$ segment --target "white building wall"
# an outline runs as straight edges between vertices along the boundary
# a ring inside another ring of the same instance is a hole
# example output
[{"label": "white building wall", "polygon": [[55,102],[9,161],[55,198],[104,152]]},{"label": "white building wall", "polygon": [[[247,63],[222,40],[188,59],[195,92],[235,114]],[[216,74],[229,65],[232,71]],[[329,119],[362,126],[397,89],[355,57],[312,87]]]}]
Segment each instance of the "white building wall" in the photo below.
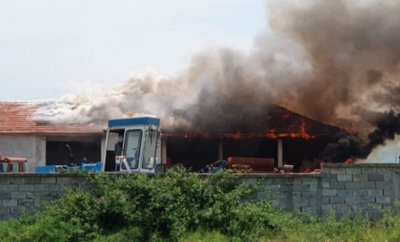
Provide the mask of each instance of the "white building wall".
[{"label": "white building wall", "polygon": [[46,143],[44,138],[33,135],[0,135],[0,152],[6,156],[24,157],[28,160],[25,166],[25,171],[30,172],[34,172],[36,165],[45,165],[46,147]]}]

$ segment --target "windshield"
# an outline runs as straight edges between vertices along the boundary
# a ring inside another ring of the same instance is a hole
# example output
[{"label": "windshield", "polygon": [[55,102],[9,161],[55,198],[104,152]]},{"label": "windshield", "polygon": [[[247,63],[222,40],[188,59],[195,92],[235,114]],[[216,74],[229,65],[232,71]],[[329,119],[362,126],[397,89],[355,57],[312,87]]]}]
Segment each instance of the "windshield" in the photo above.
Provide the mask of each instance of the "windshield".
[{"label": "windshield", "polygon": [[140,149],[141,143],[142,131],[140,130],[130,130],[126,132],[126,137],[124,149],[125,155],[128,163],[131,169],[137,169],[140,157]]},{"label": "windshield", "polygon": [[145,142],[143,157],[143,169],[153,169],[155,165],[156,161],[156,153],[157,149],[160,145],[159,136],[160,138],[159,133],[157,130],[149,130]]}]

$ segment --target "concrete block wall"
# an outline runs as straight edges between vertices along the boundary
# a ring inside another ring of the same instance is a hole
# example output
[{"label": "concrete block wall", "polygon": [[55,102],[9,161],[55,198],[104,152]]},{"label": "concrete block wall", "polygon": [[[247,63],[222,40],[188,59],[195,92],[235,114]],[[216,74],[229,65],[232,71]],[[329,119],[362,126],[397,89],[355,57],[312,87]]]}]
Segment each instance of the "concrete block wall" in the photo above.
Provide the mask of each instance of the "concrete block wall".
[{"label": "concrete block wall", "polygon": [[336,213],[338,216],[350,214],[356,212],[376,213],[376,210],[394,207],[395,203],[400,199],[399,192],[400,178],[399,180],[400,168],[400,164],[350,164],[346,165],[342,164],[325,164],[323,169],[321,209],[322,215],[332,212]]},{"label": "concrete block wall", "polygon": [[[322,216],[332,212],[338,216],[342,216],[356,212],[367,212],[376,215],[377,209],[394,208],[395,203],[400,199],[400,164],[324,164],[322,174],[245,174],[240,177],[243,183],[253,184],[258,183],[261,187],[252,198],[258,200],[270,200],[275,207],[285,211],[297,210],[314,214],[318,216]],[[74,174],[0,174],[0,221],[18,217],[22,213],[33,213],[42,207],[45,202],[60,197],[64,192],[66,188],[79,188],[85,190],[90,189],[90,185],[84,177]]]},{"label": "concrete block wall", "polygon": [[276,174],[262,175],[260,174],[248,175],[242,179],[252,179],[257,181],[262,184],[262,188],[257,194],[257,199],[262,200],[269,200],[278,208],[284,210],[291,210],[295,209],[311,213],[319,216],[323,216],[332,213],[339,217],[345,215],[353,214],[357,212],[375,214],[382,209],[391,208],[395,207],[396,202],[400,200],[400,164],[324,164],[322,174]]},{"label": "concrete block wall", "polygon": [[46,202],[56,199],[62,195],[66,189],[72,189],[76,188],[87,189],[88,182],[87,182],[86,178],[72,174],[0,174],[0,220],[7,220],[19,217],[22,213],[31,214],[41,209]]},{"label": "concrete block wall", "polygon": [[259,184],[259,189],[254,197],[257,200],[269,200],[278,209],[286,211],[298,210],[314,214],[320,214],[321,186],[322,174],[246,174],[240,178],[246,183]]}]

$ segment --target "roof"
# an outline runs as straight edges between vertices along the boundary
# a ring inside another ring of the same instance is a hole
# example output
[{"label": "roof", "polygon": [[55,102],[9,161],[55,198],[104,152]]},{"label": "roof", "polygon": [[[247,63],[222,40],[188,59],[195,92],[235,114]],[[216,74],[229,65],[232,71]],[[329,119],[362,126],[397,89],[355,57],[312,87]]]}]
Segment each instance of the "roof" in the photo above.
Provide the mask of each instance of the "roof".
[{"label": "roof", "polygon": [[103,128],[96,125],[76,125],[58,124],[34,120],[34,115],[38,107],[34,103],[24,102],[0,102],[0,134],[28,134],[51,135],[103,135]]},{"label": "roof", "polygon": [[204,119],[199,118],[195,119],[194,129],[184,130],[165,130],[164,136],[177,137],[181,136],[185,138],[217,138],[215,137],[236,139],[245,138],[267,138],[271,139],[284,138],[301,138],[306,140],[324,136],[332,136],[346,131],[337,127],[314,120],[277,105],[270,104],[268,108],[260,110],[256,113],[241,115],[237,115],[236,118],[227,118],[223,115],[218,116],[218,118],[211,118],[207,117]]},{"label": "roof", "polygon": [[127,126],[138,125],[152,125],[158,127],[160,126],[160,120],[159,118],[151,117],[136,117],[132,118],[117,119],[109,120],[108,123],[108,127],[111,128]]}]

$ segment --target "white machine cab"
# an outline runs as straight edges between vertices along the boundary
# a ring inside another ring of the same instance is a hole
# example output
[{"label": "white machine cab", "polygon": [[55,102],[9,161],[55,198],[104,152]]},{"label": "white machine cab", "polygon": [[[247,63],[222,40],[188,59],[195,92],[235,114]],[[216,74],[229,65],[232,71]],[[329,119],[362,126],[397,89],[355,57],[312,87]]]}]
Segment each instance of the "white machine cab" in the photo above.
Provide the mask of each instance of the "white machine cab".
[{"label": "white machine cab", "polygon": [[156,166],[161,163],[161,142],[160,119],[153,117],[136,117],[132,118],[109,120],[106,141],[106,151],[103,158],[103,171],[108,172],[121,172],[134,173],[138,172],[143,173],[155,173]]}]

